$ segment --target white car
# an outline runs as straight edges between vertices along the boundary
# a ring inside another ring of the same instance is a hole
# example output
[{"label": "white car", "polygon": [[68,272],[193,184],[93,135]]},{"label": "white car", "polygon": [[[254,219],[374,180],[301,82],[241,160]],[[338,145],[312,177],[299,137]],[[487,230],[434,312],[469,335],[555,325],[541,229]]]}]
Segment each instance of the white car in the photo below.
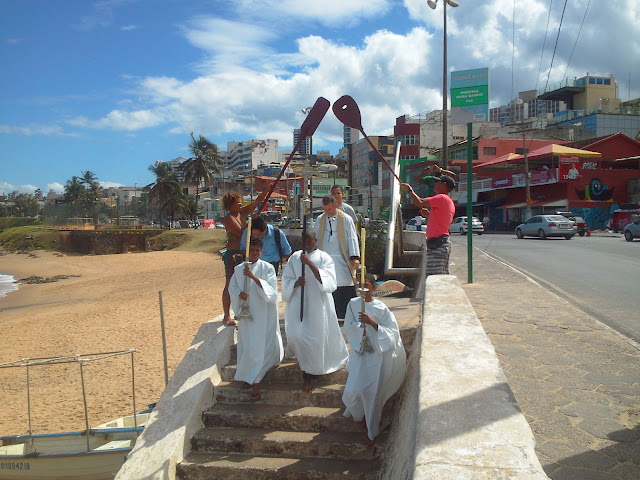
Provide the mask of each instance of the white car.
[{"label": "white car", "polygon": [[[461,235],[466,235],[468,231],[468,225],[467,216],[461,216],[454,219],[449,228],[450,233],[458,233]],[[481,221],[476,217],[472,217],[472,232],[481,235],[484,233],[484,227]]]},{"label": "white car", "polygon": [[414,217],[408,221],[405,227],[405,230],[413,231],[417,231],[418,229],[417,228],[418,218],[421,218],[421,229],[422,231],[426,231],[426,219],[423,217]]}]

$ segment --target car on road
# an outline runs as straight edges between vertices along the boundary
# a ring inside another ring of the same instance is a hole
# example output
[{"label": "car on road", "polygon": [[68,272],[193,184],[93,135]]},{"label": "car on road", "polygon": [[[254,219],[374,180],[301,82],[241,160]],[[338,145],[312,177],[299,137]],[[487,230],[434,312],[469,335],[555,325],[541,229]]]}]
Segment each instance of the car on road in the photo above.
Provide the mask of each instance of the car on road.
[{"label": "car on road", "polygon": [[587,226],[586,222],[583,217],[576,215],[571,212],[567,211],[558,211],[556,214],[561,215],[574,222],[577,229],[578,236],[584,236],[587,231]]},{"label": "car on road", "polygon": [[569,240],[577,233],[577,229],[572,221],[561,215],[550,215],[537,215],[533,216],[525,223],[518,225],[515,230],[516,235],[520,240],[526,236],[533,236],[543,240],[549,237],[563,237]]},{"label": "car on road", "polygon": [[292,219],[291,219],[289,223],[289,228],[292,229],[298,229],[302,228],[302,223],[300,219],[296,218]]},{"label": "car on road", "polygon": [[623,234],[625,238],[628,242],[632,242],[634,238],[640,238],[640,218],[633,222],[628,224],[624,227]]},{"label": "car on road", "polygon": [[[405,230],[415,231],[419,230],[417,229],[418,217],[414,217],[408,221],[405,227]],[[420,217],[421,219],[421,228],[419,228],[423,231],[426,231],[426,220],[424,217]]]},{"label": "car on road", "polygon": [[[468,216],[461,216],[454,219],[449,228],[450,233],[458,233],[461,235],[466,235],[468,231]],[[484,227],[481,221],[476,217],[472,217],[472,232],[481,235],[484,233]]]}]

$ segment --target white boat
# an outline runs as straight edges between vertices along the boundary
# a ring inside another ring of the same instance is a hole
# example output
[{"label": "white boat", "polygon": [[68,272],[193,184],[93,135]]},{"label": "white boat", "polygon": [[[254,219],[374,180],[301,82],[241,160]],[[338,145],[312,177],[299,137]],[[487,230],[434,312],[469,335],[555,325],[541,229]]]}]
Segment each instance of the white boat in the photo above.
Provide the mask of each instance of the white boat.
[{"label": "white boat", "polygon": [[133,447],[138,434],[142,431],[143,425],[136,427],[90,429],[88,436],[86,431],[0,437],[0,480],[34,479],[51,480],[104,480],[113,479]]},{"label": "white boat", "polygon": [[[124,416],[90,429],[84,394],[84,378],[82,372],[82,363],[119,355],[131,355],[132,375],[133,381],[133,354],[135,350],[126,351],[34,359],[24,359],[4,364],[0,364],[0,368],[26,367],[27,375],[27,400],[29,416],[29,435],[0,436],[0,480],[34,479],[51,480],[108,480],[113,479],[133,447],[149,416],[149,411]],[[79,361],[82,380],[86,430],[70,432],[37,434],[31,433],[31,419],[29,385],[29,368],[44,365],[52,365]],[[135,384],[133,390],[133,412],[135,412]]]}]

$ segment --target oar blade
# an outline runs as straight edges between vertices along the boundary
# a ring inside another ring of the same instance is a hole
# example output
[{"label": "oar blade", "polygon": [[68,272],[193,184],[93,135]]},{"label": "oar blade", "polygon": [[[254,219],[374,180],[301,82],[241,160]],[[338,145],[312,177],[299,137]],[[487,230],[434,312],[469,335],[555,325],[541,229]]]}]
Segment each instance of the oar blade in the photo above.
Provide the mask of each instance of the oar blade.
[{"label": "oar blade", "polygon": [[322,97],[319,97],[312,108],[301,126],[300,138],[302,139],[313,135],[324,117],[330,106],[330,102],[326,99]]},{"label": "oar blade", "polygon": [[332,109],[336,117],[345,125],[349,127],[354,128],[362,132],[363,129],[361,123],[361,114],[358,105],[352,97],[348,95],[344,95],[334,102]]}]

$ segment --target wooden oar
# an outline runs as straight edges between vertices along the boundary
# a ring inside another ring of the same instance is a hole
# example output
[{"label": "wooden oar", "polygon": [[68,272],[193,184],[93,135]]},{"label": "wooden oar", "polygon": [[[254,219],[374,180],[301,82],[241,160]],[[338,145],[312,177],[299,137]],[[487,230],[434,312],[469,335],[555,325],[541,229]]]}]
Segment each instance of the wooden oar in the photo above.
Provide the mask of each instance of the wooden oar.
[{"label": "wooden oar", "polygon": [[263,201],[261,211],[265,208],[270,197],[297,150],[306,138],[313,135],[324,117],[330,106],[330,102],[326,99],[322,97],[319,97],[312,108],[307,115],[306,119],[301,126],[300,136],[283,168],[271,187],[267,195]]},{"label": "wooden oar", "polygon": [[344,125],[359,130],[367,141],[372,149],[384,163],[398,181],[398,182],[402,183],[396,174],[393,169],[365,133],[361,124],[361,114],[358,105],[352,97],[348,95],[345,95],[341,97],[334,103],[332,108],[335,115]]}]

